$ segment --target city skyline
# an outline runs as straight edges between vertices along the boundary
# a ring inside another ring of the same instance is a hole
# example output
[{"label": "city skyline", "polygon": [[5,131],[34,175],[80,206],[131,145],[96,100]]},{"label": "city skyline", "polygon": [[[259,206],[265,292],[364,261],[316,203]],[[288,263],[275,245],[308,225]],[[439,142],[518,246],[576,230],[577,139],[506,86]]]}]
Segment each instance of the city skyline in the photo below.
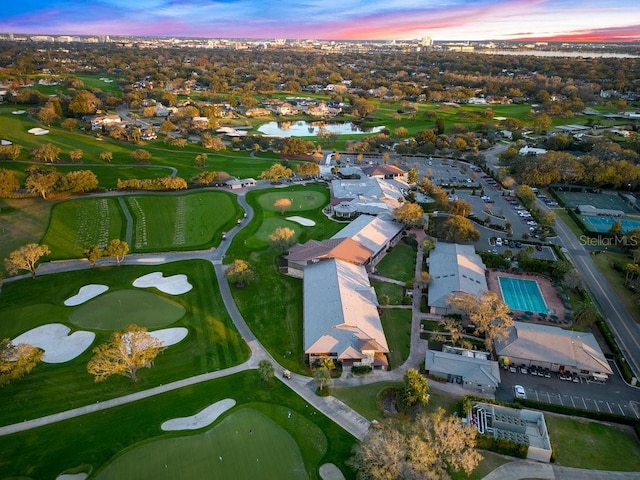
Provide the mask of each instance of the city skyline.
[{"label": "city skyline", "polygon": [[544,41],[623,42],[640,40],[637,0],[611,0],[607,2],[588,0],[579,4],[565,0],[439,0],[353,1],[309,0],[303,3],[289,0],[259,2],[254,0],[102,0],[52,0],[43,4],[36,0],[26,0],[5,5],[0,23],[0,31],[9,33],[63,35],[115,35],[223,38],[267,38],[349,40],[403,40],[426,37],[439,41],[466,40],[532,40]]}]

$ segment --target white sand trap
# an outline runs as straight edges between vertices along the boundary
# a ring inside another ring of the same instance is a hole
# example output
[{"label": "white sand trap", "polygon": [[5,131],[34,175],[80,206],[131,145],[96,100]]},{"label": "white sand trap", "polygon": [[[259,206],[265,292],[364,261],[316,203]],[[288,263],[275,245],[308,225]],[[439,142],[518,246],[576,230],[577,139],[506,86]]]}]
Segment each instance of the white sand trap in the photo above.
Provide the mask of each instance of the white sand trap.
[{"label": "white sand trap", "polygon": [[13,113],[11,114],[17,115],[21,115],[26,113],[26,111],[24,110],[16,110],[11,112]]},{"label": "white sand trap", "polygon": [[315,221],[303,217],[297,216],[294,216],[290,217],[286,217],[286,219],[295,222],[304,226],[312,226],[316,225]]},{"label": "white sand trap", "polygon": [[320,466],[319,471],[320,477],[324,480],[345,480],[345,477],[337,466],[331,463],[327,463]]},{"label": "white sand trap", "polygon": [[28,133],[38,136],[43,135],[45,135],[49,133],[49,130],[44,129],[37,127],[38,128],[33,128],[29,130],[28,129]]},{"label": "white sand trap", "polygon": [[78,293],[64,301],[64,306],[76,306],[81,304],[107,291],[109,287],[105,285],[95,284],[90,284],[80,288]]},{"label": "white sand trap", "polygon": [[61,474],[56,477],[56,480],[84,480],[88,477],[88,473],[78,473],[76,474]]},{"label": "white sand trap", "polygon": [[184,327],[176,327],[172,328],[163,329],[147,333],[161,342],[165,347],[173,345],[183,340],[188,334],[188,329]]},{"label": "white sand trap", "polygon": [[191,430],[202,428],[211,424],[222,414],[235,406],[236,402],[234,399],[224,399],[213,404],[205,408],[193,416],[176,418],[168,420],[162,423],[161,428],[164,431]]},{"label": "white sand trap", "polygon": [[82,331],[77,331],[69,335],[70,328],[62,324],[55,323],[40,326],[28,331],[13,339],[11,343],[16,344],[25,343],[35,346],[44,350],[43,362],[48,363],[63,363],[72,360],[81,354],[93,343],[95,336],[94,332]]},{"label": "white sand trap", "polygon": [[190,291],[193,287],[188,281],[186,275],[182,274],[175,275],[165,278],[161,272],[154,272],[138,278],[133,282],[133,286],[140,288],[154,287],[163,292],[173,295],[179,295]]}]

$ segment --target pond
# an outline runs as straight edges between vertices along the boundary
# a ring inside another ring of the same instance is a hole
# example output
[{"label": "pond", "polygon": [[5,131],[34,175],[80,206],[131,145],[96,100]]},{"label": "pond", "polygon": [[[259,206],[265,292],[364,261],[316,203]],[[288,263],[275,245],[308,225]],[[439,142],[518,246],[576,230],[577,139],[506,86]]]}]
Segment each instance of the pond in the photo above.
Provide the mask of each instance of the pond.
[{"label": "pond", "polygon": [[385,126],[367,127],[363,127],[352,122],[333,123],[321,122],[293,121],[286,121],[284,122],[269,122],[259,127],[258,131],[264,135],[269,135],[285,137],[298,136],[317,136],[322,130],[326,133],[330,132],[337,135],[377,133],[383,130]]}]

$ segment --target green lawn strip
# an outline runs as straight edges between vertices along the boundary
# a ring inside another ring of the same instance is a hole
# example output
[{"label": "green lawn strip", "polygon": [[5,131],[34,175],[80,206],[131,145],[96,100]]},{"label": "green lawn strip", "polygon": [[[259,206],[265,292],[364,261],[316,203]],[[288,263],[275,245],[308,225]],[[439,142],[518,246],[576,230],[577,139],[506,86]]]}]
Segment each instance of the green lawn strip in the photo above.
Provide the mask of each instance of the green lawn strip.
[{"label": "green lawn strip", "polygon": [[[258,278],[241,289],[232,288],[234,299],[241,313],[253,332],[276,359],[285,367],[300,373],[308,373],[303,366],[302,335],[302,280],[289,277],[278,272],[278,252],[273,251],[264,240],[257,238],[266,234],[264,225],[270,222],[285,222],[279,212],[264,210],[260,205],[259,196],[273,192],[306,192],[324,196],[326,205],[330,196],[324,185],[311,185],[307,186],[294,186],[282,189],[252,191],[247,194],[247,200],[255,211],[254,219],[237,234],[225,257],[225,262],[242,259],[248,262]],[[299,215],[314,221],[317,225],[310,227],[304,227],[298,224],[294,227],[298,234],[297,240],[303,243],[311,239],[327,239],[345,226],[329,220],[319,208],[302,212]]]},{"label": "green lawn strip", "polygon": [[404,296],[404,287],[402,286],[382,281],[373,280],[369,283],[371,283],[375,290],[379,301],[382,295],[387,295],[389,299],[389,305],[400,305]]},{"label": "green lawn strip", "polygon": [[[0,438],[0,469],[5,477],[23,475],[30,478],[53,478],[61,472],[85,464],[91,465],[98,478],[109,478],[110,461],[119,462],[123,456],[140,453],[140,459],[144,459],[137,468],[147,467],[154,472],[158,465],[171,471],[175,476],[160,476],[152,478],[203,478],[203,476],[187,477],[178,475],[173,468],[190,459],[173,457],[170,449],[155,448],[156,458],[148,458],[139,450],[157,441],[187,441],[190,436],[198,437],[212,427],[194,431],[164,433],[159,426],[168,419],[193,415],[209,405],[226,398],[234,398],[238,404],[214,424],[220,426],[229,418],[240,412],[238,427],[244,426],[243,435],[252,427],[241,423],[253,417],[241,415],[245,406],[262,414],[287,432],[296,442],[310,478],[318,478],[318,469],[321,464],[329,462],[336,464],[350,479],[354,476],[344,465],[356,440],[278,381],[271,387],[262,386],[256,371],[247,371],[228,377],[183,388],[123,406]],[[244,447],[234,454],[223,455],[223,463],[256,461],[248,439],[244,438]],[[273,442],[273,454],[275,458],[282,444],[277,437]],[[191,442],[195,450],[205,447]],[[216,444],[217,448],[229,448],[221,443]],[[215,461],[219,461],[218,454],[212,452]],[[232,446],[236,444],[233,439],[228,439]],[[103,466],[105,477],[100,474]],[[257,425],[255,436],[259,436]],[[260,475],[251,478],[265,477]]]},{"label": "green lawn strip", "polygon": [[390,351],[389,356],[389,368],[391,369],[399,367],[408,358],[410,351],[411,333],[412,309],[402,309],[386,308],[382,310],[381,318],[384,331]]},{"label": "green lawn strip", "polygon": [[629,427],[602,423],[581,418],[568,417],[545,413],[545,419],[551,441],[556,464],[564,466],[600,470],[629,471],[637,471],[640,454],[640,446],[633,430]]},{"label": "green lawn strip", "polygon": [[[1,238],[0,245],[0,259],[7,258],[11,252],[28,243],[39,243],[46,232],[51,210],[55,203],[36,198],[29,198],[25,199],[0,199],[0,234]],[[0,266],[0,275],[6,274],[3,262]]]},{"label": "green lawn strip", "polygon": [[579,238],[584,234],[580,228],[565,210],[559,210],[554,210],[554,211],[559,219],[563,220],[564,222],[577,238]]},{"label": "green lawn strip", "polygon": [[597,255],[590,256],[602,275],[617,294],[620,300],[625,306],[627,310],[637,323],[640,323],[640,305],[634,300],[634,296],[631,293],[624,285],[624,279],[623,274],[614,270],[610,265],[610,261],[623,261],[625,264],[631,261],[626,255],[608,252]]},{"label": "green lawn strip", "polygon": [[147,389],[162,384],[241,363],[248,358],[249,349],[235,328],[224,306],[217,287],[214,271],[210,263],[202,260],[194,260],[151,266],[128,266],[99,268],[52,275],[45,275],[4,284],[0,296],[0,318],[6,319],[0,325],[0,338],[13,338],[37,326],[57,322],[67,324],[73,332],[80,329],[69,322],[69,315],[83,307],[64,307],[64,300],[77,293],[80,287],[91,283],[107,285],[112,293],[121,290],[137,290],[131,284],[137,277],[153,272],[161,272],[165,275],[185,274],[194,288],[185,294],[175,296],[164,294],[153,288],[139,290],[153,293],[179,304],[186,310],[185,315],[170,326],[185,326],[189,331],[187,338],[175,345],[169,347],[159,355],[153,368],[139,371],[139,383],[135,384],[123,377],[112,377],[102,383],[96,384],[86,370],[86,365],[92,355],[91,349],[109,338],[111,330],[96,330],[96,339],[90,348],[74,360],[61,364],[40,364],[28,375],[3,388],[3,408],[0,414],[0,424],[5,425],[54,413],[71,408]]},{"label": "green lawn strip", "polygon": [[376,270],[377,274],[393,279],[405,282],[414,279],[415,273],[416,249],[403,242],[400,242],[389,251],[386,255],[376,266]]},{"label": "green lawn strip", "polygon": [[82,257],[85,249],[92,245],[106,246],[111,239],[120,238],[124,225],[123,216],[116,198],[89,198],[64,201],[55,205],[52,210],[49,225],[41,243],[48,245],[52,252],[48,259],[54,260]]}]

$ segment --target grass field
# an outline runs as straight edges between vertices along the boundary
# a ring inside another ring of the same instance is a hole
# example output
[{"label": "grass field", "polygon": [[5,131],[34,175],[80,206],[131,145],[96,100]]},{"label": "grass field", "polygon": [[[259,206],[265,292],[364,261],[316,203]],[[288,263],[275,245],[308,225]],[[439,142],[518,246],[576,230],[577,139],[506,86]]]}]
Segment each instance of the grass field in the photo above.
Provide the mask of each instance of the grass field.
[{"label": "grass field", "polygon": [[405,282],[414,279],[415,275],[416,249],[403,242],[401,242],[394,246],[391,250],[376,266],[377,273],[383,276]]},{"label": "grass field", "polygon": [[150,292],[138,290],[120,290],[113,292],[107,292],[81,305],[69,315],[68,321],[83,329],[100,330],[119,330],[124,329],[132,323],[151,330],[167,326],[177,321],[185,314],[186,310],[184,306],[173,299]]},{"label": "grass field", "polygon": [[316,210],[322,207],[326,204],[326,196],[318,194],[311,190],[293,191],[280,189],[280,190],[267,192],[260,196],[258,201],[262,208],[267,211],[281,211],[273,205],[278,199],[287,198],[291,201],[291,207],[285,210],[285,214],[296,212],[311,210]]},{"label": "grass field", "polygon": [[292,436],[274,421],[261,413],[250,408],[242,408],[236,410],[214,427],[200,434],[168,438],[146,443],[125,453],[110,464],[95,477],[99,480],[130,478],[176,479],[223,478],[245,479],[266,478],[309,479],[302,456]]},{"label": "grass field", "polygon": [[48,245],[52,252],[49,259],[81,258],[84,250],[91,245],[97,245],[103,248],[114,238],[121,238],[124,232],[124,224],[122,212],[116,198],[92,198],[84,199],[69,200],[57,204],[52,208],[51,217],[46,233],[41,242]]},{"label": "grass field", "polygon": [[[277,269],[278,253],[270,249],[268,244],[255,238],[267,218],[283,219],[280,213],[262,208],[259,201],[260,196],[274,191],[280,194],[284,192],[312,191],[316,195],[322,195],[328,203],[329,195],[326,187],[322,185],[294,186],[285,189],[252,191],[247,194],[247,200],[255,210],[255,217],[234,239],[226,255],[225,262],[230,262],[238,258],[247,261],[258,277],[244,289],[232,289],[235,301],[240,311],[254,333],[280,364],[296,372],[307,373],[303,367],[302,336],[302,281],[279,273]],[[295,228],[299,233],[298,241],[303,243],[311,239],[322,239],[330,237],[344,226],[330,220],[319,209],[306,211],[303,215],[317,223],[312,227],[303,227],[297,224]]]},{"label": "grass field", "polygon": [[565,417],[551,414],[544,414],[551,441],[557,465],[590,469],[622,471],[637,471],[640,454],[640,446],[632,428],[606,424],[585,419]]},{"label": "grass field", "polygon": [[[0,426],[57,412],[66,409],[124,395],[195,375],[239,364],[248,358],[249,349],[236,330],[222,302],[211,262],[193,260],[162,265],[106,267],[51,275],[5,283],[0,298],[0,338],[13,338],[36,326],[56,322],[66,324],[74,331],[79,329],[69,322],[69,316],[84,307],[64,307],[64,300],[77,293],[80,287],[92,283],[107,285],[112,293],[131,288],[132,280],[149,273],[159,271],[166,275],[185,274],[194,288],[185,294],[172,296],[159,292],[155,295],[177,303],[187,311],[174,325],[188,328],[189,334],[183,341],[166,349],[156,360],[153,368],[140,370],[137,385],[123,377],[113,377],[102,383],[96,384],[86,370],[86,365],[92,355],[91,348],[72,361],[61,364],[40,364],[27,376],[3,388],[3,407],[0,413]],[[111,331],[97,330],[93,347],[108,340]]]},{"label": "grass field", "polygon": [[[0,258],[3,259],[9,256],[10,252],[28,243],[39,243],[45,234],[49,220],[51,210],[55,203],[36,198],[26,199],[0,199],[0,234],[1,238],[0,245]],[[6,273],[3,262],[0,266],[0,275]]]},{"label": "grass field", "polygon": [[389,360],[389,369],[398,368],[408,357],[410,352],[411,332],[412,312],[411,308],[405,309],[384,308],[380,316],[390,351],[388,356]]},{"label": "grass field", "polygon": [[[227,398],[234,398],[238,405],[215,423],[211,434],[216,440],[214,448],[228,449],[234,446],[235,425],[253,429],[247,422],[259,418],[257,412],[278,426],[265,426],[269,433],[276,433],[271,456],[277,460],[284,445],[279,438],[286,438],[278,428],[285,431],[295,443],[310,478],[318,479],[318,466],[328,462],[335,463],[350,480],[355,476],[344,465],[355,439],[304,401],[286,386],[277,380],[273,387],[264,387],[255,371],[247,371],[229,377],[190,386],[125,405],[21,433],[0,437],[0,470],[4,478],[17,477],[34,479],[53,478],[64,471],[85,467],[84,471],[92,470],[98,478],[110,478],[111,464],[118,465],[120,458],[148,445],[159,453],[157,458],[142,462],[132,468],[150,468],[139,475],[123,475],[117,478],[165,478],[160,471],[156,477],[146,473],[156,473],[154,469],[156,465],[172,467],[184,464],[184,459],[176,459],[175,463],[162,463],[165,458],[173,458],[171,452],[159,451],[154,443],[171,441],[190,443],[194,449],[204,450],[205,445],[194,444],[210,427],[201,431],[189,432],[162,432],[159,427],[166,419],[192,415],[215,402]],[[253,440],[261,440],[254,450],[242,449],[223,455],[223,464],[236,458],[241,462],[259,463],[249,453],[264,453],[261,435],[256,427]],[[192,478],[248,478],[229,475],[212,467],[211,474]],[[279,477],[256,475],[249,478],[289,478],[286,474]],[[219,455],[212,451],[213,462],[219,462]],[[292,457],[292,452],[284,452],[285,460]],[[235,464],[238,471],[246,466]],[[234,434],[226,433],[230,427]],[[251,416],[242,411],[252,411]],[[230,423],[222,425],[230,417]],[[176,476],[170,478],[190,478]]]},{"label": "grass field", "polygon": [[625,287],[623,275],[612,268],[610,264],[613,261],[621,261],[625,263],[629,263],[629,259],[626,255],[608,252],[591,257],[594,263],[611,288],[615,291],[619,298],[635,321],[640,324],[640,304],[634,300],[634,295]]},{"label": "grass field", "polygon": [[218,245],[221,239],[221,234],[236,224],[237,219],[242,217],[242,211],[238,204],[234,195],[221,191],[208,191],[186,194],[126,196],[126,200],[128,207],[134,218],[133,249],[137,251],[200,249]]},{"label": "grass field", "polygon": [[377,298],[380,300],[382,295],[387,295],[389,299],[389,305],[400,305],[403,299],[404,287],[399,285],[394,284],[382,281],[376,281],[374,280],[370,282],[375,289]]}]

